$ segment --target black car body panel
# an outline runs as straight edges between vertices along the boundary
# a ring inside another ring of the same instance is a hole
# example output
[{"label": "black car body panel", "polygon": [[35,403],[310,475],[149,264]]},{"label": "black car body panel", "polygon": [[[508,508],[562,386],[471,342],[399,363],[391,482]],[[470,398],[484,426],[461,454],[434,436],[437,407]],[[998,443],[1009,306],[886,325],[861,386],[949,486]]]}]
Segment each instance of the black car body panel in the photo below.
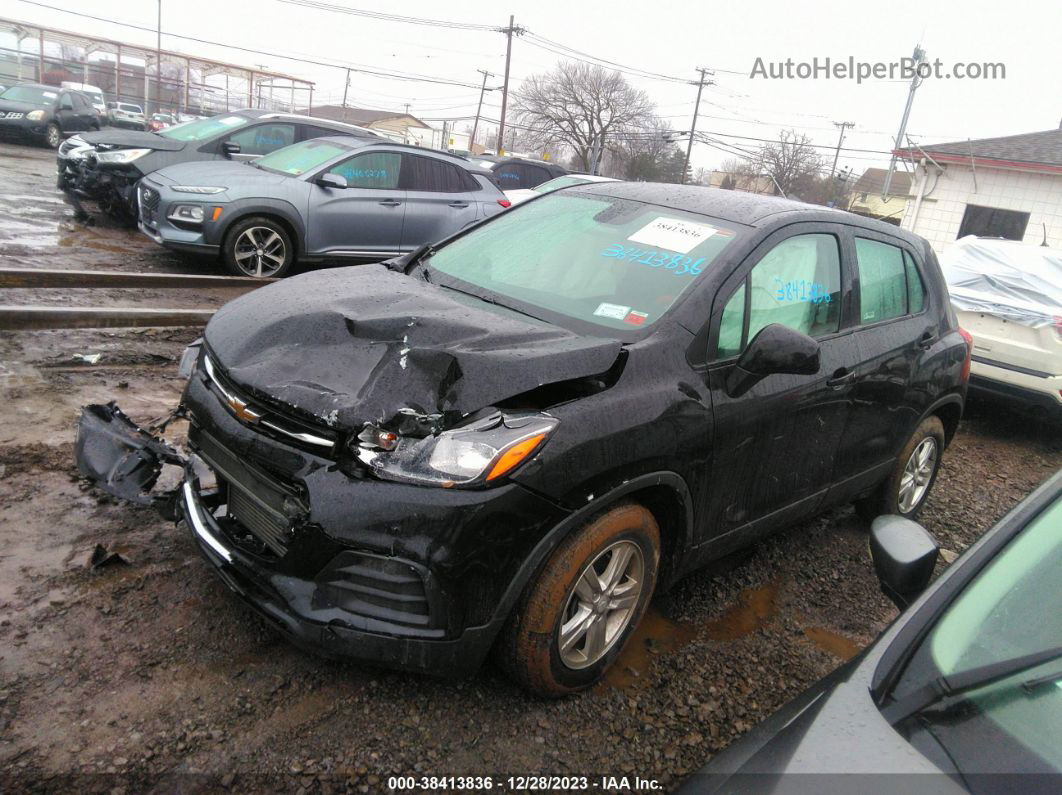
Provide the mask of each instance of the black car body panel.
[{"label": "black car body panel", "polygon": [[[385,559],[354,568],[401,566],[413,574],[392,577],[416,590],[406,600],[426,607],[413,624],[388,596],[371,608],[351,603],[325,622],[338,633],[366,632],[406,640],[358,646],[354,635],[343,649],[363,658],[454,661],[462,654],[453,644],[466,637],[471,670],[550,551],[590,517],[623,500],[635,500],[652,510],[664,537],[662,584],[788,523],[871,491],[883,480],[907,437],[927,414],[938,413],[950,435],[962,410],[966,345],[945,309],[948,297],[927,244],[915,236],[852,215],[749,194],[684,186],[602,183],[561,190],[495,217],[511,218],[563,195],[615,196],[728,221],[735,237],[702,278],[651,325],[610,328],[513,304],[430,279],[433,271],[412,255],[381,265],[312,272],[250,293],[223,307],[206,327],[204,353],[181,401],[192,424],[190,445],[224,481],[219,492],[188,478],[182,500],[188,513],[237,499],[235,513],[197,536],[208,557],[225,572],[249,554],[258,568],[244,566],[239,591],[250,601],[284,610],[286,631],[308,642],[325,637],[316,604],[338,605],[336,593],[317,604],[321,575],[349,569],[335,560],[346,551]],[[850,312],[819,342],[824,357],[817,373],[770,375],[736,397],[726,386],[736,358],[716,356],[722,305],[771,241],[822,228],[837,237],[843,263],[845,306],[860,289],[850,263],[853,234],[883,235],[913,256],[926,287],[925,311],[865,327]],[[498,485],[438,488],[384,479],[357,456],[359,434],[378,426],[405,438],[423,439],[495,411],[547,413],[557,423],[544,447]],[[258,512],[239,496],[244,490],[257,494]],[[251,585],[271,582],[268,598]],[[855,374],[830,384],[842,367]],[[435,249],[473,233],[464,229]]]},{"label": "black car body panel", "polygon": [[1038,765],[1023,767],[1028,761],[1008,755],[999,738],[981,737],[978,763],[960,768],[933,734],[916,725],[897,730],[882,714],[882,707],[894,702],[892,688],[915,650],[949,604],[982,569],[1035,518],[1062,495],[1062,473],[1057,473],[993,526],[958,559],[862,653],[798,696],[718,755],[686,782],[680,792],[849,792],[856,780],[867,786],[907,780],[920,792],[1052,792],[1058,789],[1061,774]]}]

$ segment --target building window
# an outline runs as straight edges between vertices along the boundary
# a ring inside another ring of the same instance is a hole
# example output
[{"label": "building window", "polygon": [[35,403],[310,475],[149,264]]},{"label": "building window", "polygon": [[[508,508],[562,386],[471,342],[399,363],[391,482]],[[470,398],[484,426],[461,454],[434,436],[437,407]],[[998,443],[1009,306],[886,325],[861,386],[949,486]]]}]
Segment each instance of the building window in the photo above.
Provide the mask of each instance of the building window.
[{"label": "building window", "polygon": [[957,237],[961,238],[970,235],[975,235],[980,237],[999,238],[1019,241],[1023,240],[1029,219],[1029,213],[968,204]]}]

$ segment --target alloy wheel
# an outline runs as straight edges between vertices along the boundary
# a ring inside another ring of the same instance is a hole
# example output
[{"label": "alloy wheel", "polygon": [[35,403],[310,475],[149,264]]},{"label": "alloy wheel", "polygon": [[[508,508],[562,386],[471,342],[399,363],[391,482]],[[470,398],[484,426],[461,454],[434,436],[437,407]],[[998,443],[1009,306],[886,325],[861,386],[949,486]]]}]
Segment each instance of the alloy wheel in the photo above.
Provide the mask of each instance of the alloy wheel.
[{"label": "alloy wheel", "polygon": [[643,554],[639,545],[630,540],[621,540],[609,546],[593,559],[581,572],[562,615],[557,638],[560,658],[564,665],[572,669],[586,668],[598,662],[623,634],[635,613],[643,589],[645,568]]},{"label": "alloy wheel", "polygon": [[924,498],[927,492],[936,467],[937,457],[937,440],[932,437],[925,437],[915,448],[906,464],[900,480],[898,495],[898,507],[902,513],[908,513],[918,506]]},{"label": "alloy wheel", "polygon": [[54,124],[47,127],[47,142],[51,148],[58,148],[61,142],[61,137],[59,129]]},{"label": "alloy wheel", "polygon": [[233,257],[238,268],[249,276],[258,277],[269,277],[281,269],[286,261],[286,247],[283,237],[271,228],[256,226],[247,229],[241,233],[235,242]]}]

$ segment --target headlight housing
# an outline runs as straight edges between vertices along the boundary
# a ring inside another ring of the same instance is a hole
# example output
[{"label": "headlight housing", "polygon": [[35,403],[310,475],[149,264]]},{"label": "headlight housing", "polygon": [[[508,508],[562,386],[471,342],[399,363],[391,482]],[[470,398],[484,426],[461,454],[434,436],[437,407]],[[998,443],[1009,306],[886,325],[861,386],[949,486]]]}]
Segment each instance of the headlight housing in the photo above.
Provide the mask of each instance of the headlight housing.
[{"label": "headlight housing", "polygon": [[100,152],[97,153],[98,162],[112,164],[124,164],[129,163],[153,151],[147,148],[139,149],[128,149]]},{"label": "headlight housing", "polygon": [[213,195],[224,192],[227,188],[226,187],[210,186],[186,185],[173,185],[169,188],[176,192],[206,195]]},{"label": "headlight housing", "polygon": [[185,348],[180,360],[178,372],[179,377],[186,380],[190,378],[194,371],[203,345],[203,339],[199,338]]},{"label": "headlight housing", "polygon": [[36,110],[26,113],[26,119],[28,120],[37,121],[42,120],[45,116],[45,111],[41,110]]},{"label": "headlight housing", "polygon": [[[555,417],[538,413],[496,413],[450,430],[422,438],[397,438],[392,434],[368,426],[352,444],[356,457],[380,478],[410,483],[446,487],[469,487],[491,485],[510,473],[539,450],[559,423]],[[386,451],[374,441],[382,436],[394,448]]]},{"label": "headlight housing", "polygon": [[204,216],[204,211],[201,205],[178,204],[171,207],[167,218],[174,221],[190,223],[202,223]]}]

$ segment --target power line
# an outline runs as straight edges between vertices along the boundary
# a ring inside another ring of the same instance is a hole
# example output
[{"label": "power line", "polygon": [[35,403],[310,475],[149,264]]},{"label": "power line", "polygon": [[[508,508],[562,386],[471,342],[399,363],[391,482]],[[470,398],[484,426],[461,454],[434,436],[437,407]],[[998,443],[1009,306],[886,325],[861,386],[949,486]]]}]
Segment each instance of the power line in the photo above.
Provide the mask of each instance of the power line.
[{"label": "power line", "polygon": [[473,23],[462,23],[453,21],[407,16],[353,8],[314,0],[278,0],[278,2],[315,9],[387,21],[453,29],[459,29],[479,31],[497,31],[499,27],[490,25]]}]

